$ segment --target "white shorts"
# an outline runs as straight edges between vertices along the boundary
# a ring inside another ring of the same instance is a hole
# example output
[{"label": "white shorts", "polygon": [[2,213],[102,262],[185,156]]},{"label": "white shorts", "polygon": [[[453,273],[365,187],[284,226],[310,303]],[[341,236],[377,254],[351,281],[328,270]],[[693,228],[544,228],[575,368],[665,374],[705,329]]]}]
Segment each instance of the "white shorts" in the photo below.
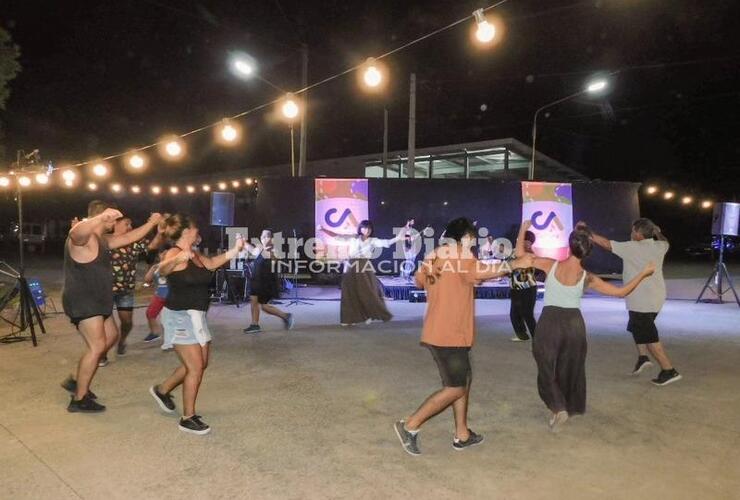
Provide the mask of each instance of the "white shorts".
[{"label": "white shorts", "polygon": [[205,311],[193,310],[171,310],[164,306],[162,313],[162,322],[164,330],[164,336],[163,349],[171,348],[173,344],[186,345],[199,344],[203,346],[212,340],[211,334],[208,328]]}]

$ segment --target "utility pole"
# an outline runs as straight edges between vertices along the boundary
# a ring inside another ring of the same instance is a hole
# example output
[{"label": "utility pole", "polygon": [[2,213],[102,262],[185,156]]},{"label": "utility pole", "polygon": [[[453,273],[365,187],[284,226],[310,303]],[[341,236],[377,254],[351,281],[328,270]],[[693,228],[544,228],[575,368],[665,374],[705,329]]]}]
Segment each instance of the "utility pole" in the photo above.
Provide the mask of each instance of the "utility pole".
[{"label": "utility pole", "polygon": [[[307,139],[307,123],[308,93],[303,91],[303,112],[301,113],[300,128],[299,162],[298,169],[298,176],[302,177],[306,175],[306,157],[307,153],[306,149]],[[308,85],[308,49],[307,44],[303,43],[301,47],[302,59],[302,88],[305,89]]]},{"label": "utility pole", "polygon": [[383,139],[382,166],[383,170],[383,175],[385,178],[387,169],[388,157],[388,111],[387,107],[384,107],[384,116]]},{"label": "utility pole", "polygon": [[408,152],[407,153],[407,177],[411,178],[415,177],[415,146],[416,124],[416,77],[415,73],[411,73],[410,78],[410,91],[409,114]]}]

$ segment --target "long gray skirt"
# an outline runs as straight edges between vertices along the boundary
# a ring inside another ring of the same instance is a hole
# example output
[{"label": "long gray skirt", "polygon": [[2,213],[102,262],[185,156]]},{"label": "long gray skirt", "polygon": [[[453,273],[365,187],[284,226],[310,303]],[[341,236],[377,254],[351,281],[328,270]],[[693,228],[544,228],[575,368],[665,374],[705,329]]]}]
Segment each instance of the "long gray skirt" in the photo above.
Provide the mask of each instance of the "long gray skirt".
[{"label": "long gray skirt", "polygon": [[387,321],[393,317],[386,307],[381,285],[374,272],[368,260],[364,259],[351,260],[349,268],[343,275],[341,287],[342,291],[340,313],[340,323],[347,324],[362,323],[369,319]]},{"label": "long gray skirt", "polygon": [[552,412],[566,411],[570,414],[581,414],[585,412],[586,402],[586,386],[585,365],[587,345],[585,324],[580,310],[576,308],[564,308],[553,306],[545,306],[537,323],[533,347],[533,353],[538,369],[537,385],[540,397]]}]

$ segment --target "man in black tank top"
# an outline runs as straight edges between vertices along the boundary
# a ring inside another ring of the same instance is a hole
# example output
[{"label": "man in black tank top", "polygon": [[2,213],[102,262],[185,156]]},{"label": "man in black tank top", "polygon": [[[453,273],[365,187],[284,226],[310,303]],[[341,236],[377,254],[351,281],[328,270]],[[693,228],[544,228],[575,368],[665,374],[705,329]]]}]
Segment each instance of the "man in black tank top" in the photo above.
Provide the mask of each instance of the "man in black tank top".
[{"label": "man in black tank top", "polygon": [[70,376],[61,386],[73,394],[67,411],[74,412],[104,412],[105,407],[95,401],[96,397],[89,388],[102,354],[117,342],[119,335],[117,327],[112,317],[112,279],[110,259],[110,250],[127,245],[143,238],[157,225],[161,218],[160,214],[152,214],[146,224],[121,236],[105,236],[112,228],[116,220],[123,216],[121,212],[104,202],[95,200],[88,205],[88,218],[73,226],[65,243],[64,284],[62,299],[65,313],[75,325],[85,341],[85,350],[79,362],[76,379]]}]

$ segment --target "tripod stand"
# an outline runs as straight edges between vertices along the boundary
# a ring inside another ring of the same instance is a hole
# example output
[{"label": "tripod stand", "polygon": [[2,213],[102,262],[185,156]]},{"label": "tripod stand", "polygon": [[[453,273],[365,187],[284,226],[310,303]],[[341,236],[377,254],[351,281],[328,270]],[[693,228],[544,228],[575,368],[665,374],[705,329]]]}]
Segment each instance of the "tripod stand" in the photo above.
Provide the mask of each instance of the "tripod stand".
[{"label": "tripod stand", "polygon": [[296,232],[293,228],[293,236],[295,245],[295,249],[293,257],[293,275],[292,279],[293,291],[292,297],[286,306],[299,305],[314,305],[309,302],[302,300],[298,297],[298,253]]},{"label": "tripod stand", "polygon": [[[0,298],[0,312],[11,304],[10,303],[18,296],[18,307],[12,321],[0,315],[0,319],[11,326],[11,334],[0,338],[0,342],[5,343],[12,343],[31,339],[34,346],[37,346],[37,340],[34,321],[38,324],[42,333],[46,332],[38,307],[34,299],[26,279],[22,274],[14,270],[11,266],[4,262],[0,261],[0,264],[9,270],[0,269],[0,274],[15,279],[16,281],[15,285],[4,297]],[[26,330],[30,330],[30,337],[21,336]]]},{"label": "tripod stand", "polygon": [[[723,299],[723,295],[727,292],[731,290],[739,307],[740,307],[740,299],[724,262],[724,235],[720,235],[720,243],[719,258],[712,273],[709,277],[695,303],[699,303],[708,288],[717,295],[717,302],[721,304],[724,303]],[[729,288],[723,290],[723,278],[729,284]],[[716,284],[716,290],[711,285],[713,280]],[[710,299],[706,302],[713,302]]]}]

